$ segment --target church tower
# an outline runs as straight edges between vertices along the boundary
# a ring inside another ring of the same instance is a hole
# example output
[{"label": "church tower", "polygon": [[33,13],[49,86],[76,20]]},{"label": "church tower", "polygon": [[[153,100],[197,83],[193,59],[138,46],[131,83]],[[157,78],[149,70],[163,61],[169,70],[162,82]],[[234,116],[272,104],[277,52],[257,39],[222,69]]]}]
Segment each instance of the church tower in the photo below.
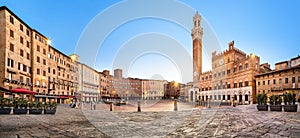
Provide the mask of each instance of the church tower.
[{"label": "church tower", "polygon": [[192,30],[191,37],[192,35],[193,45],[193,82],[199,82],[200,78],[200,74],[202,73],[202,46],[203,28],[201,26],[201,16],[200,16],[197,11],[193,18],[194,25]]}]

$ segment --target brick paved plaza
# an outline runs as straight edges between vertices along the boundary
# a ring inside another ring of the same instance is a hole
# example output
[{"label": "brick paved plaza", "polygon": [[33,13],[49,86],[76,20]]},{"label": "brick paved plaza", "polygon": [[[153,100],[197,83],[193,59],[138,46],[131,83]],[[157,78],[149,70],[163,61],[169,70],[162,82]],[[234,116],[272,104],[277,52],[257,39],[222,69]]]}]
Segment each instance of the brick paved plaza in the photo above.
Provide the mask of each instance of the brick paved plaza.
[{"label": "brick paved plaza", "polygon": [[[179,111],[172,111],[172,102],[163,102],[157,106],[166,111],[155,111],[156,107],[148,107],[148,109],[142,105],[142,112],[134,112],[135,105],[127,106],[115,107],[116,111],[112,112],[108,111],[107,105],[102,104],[98,104],[96,110],[91,111],[88,107],[81,109],[74,109],[61,105],[58,107],[56,115],[1,115],[0,124],[0,136],[4,138],[11,137],[62,137],[260,137],[300,137],[300,113],[274,112],[262,112],[257,111],[255,105],[243,105],[235,107],[225,106],[219,108],[215,107],[208,109],[199,107],[195,108],[191,105],[179,103]],[[162,108],[163,104],[166,107]]]}]

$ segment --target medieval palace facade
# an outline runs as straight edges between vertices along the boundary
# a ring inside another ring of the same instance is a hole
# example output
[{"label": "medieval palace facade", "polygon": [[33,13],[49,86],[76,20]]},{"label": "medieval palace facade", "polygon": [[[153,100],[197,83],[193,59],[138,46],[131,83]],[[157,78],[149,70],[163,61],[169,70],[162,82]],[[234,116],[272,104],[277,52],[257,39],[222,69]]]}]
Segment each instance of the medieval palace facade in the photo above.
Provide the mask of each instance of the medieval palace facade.
[{"label": "medieval palace facade", "polygon": [[260,65],[260,58],[252,53],[248,55],[242,51],[235,47],[234,40],[228,44],[228,49],[220,53],[213,52],[211,61],[212,71],[202,72],[202,44],[203,30],[201,26],[201,17],[197,12],[193,19],[194,23],[194,26],[192,30],[193,51],[194,73],[193,81],[194,85],[192,89],[190,89],[188,96],[189,100],[194,102],[198,100],[205,101],[209,99],[216,102],[229,102],[233,97],[237,103],[242,104],[249,104],[253,102],[255,97],[255,87],[254,76],[259,73]]}]

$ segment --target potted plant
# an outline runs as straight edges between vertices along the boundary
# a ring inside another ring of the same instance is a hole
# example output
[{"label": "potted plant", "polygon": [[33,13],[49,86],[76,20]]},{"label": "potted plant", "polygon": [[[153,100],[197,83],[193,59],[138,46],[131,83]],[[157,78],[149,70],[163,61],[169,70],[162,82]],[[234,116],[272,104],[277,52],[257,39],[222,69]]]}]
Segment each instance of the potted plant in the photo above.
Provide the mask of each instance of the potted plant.
[{"label": "potted plant", "polygon": [[35,101],[33,101],[29,103],[29,114],[42,114],[43,108],[43,104],[41,102]]},{"label": "potted plant", "polygon": [[57,104],[54,100],[53,102],[49,102],[45,103],[44,114],[55,114],[56,112]]},{"label": "potted plant", "polygon": [[272,95],[269,97],[270,109],[272,111],[282,111],[282,107],[281,102],[282,104],[282,98],[278,95]]},{"label": "potted plant", "polygon": [[28,101],[22,98],[15,98],[13,102],[14,107],[13,109],[13,113],[16,114],[27,114],[28,108],[27,110],[28,102]]},{"label": "potted plant", "polygon": [[295,93],[287,92],[284,94],[284,104],[286,104],[282,107],[284,107],[284,111],[287,112],[297,112],[297,108],[298,106],[299,105],[295,104],[296,100],[296,95]]},{"label": "potted plant", "polygon": [[261,94],[258,94],[256,95],[256,99],[258,103],[257,107],[258,111],[268,111],[268,105],[266,103],[267,97],[265,93]]},{"label": "potted plant", "polygon": [[12,105],[11,99],[0,97],[0,114],[10,114]]}]

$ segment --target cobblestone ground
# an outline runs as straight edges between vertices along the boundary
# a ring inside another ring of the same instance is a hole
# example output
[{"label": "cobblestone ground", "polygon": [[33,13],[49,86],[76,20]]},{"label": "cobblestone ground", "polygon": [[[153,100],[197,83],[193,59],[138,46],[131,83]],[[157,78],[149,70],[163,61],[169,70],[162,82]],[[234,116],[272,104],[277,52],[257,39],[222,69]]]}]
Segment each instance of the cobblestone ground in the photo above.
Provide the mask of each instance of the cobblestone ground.
[{"label": "cobblestone ground", "polygon": [[225,108],[213,109],[206,109],[207,111],[212,110],[217,110],[213,117],[208,120],[203,127],[199,127],[198,120],[205,110],[193,112],[192,117],[186,121],[178,128],[173,132],[168,134],[167,137],[230,137],[287,137],[300,137],[300,112],[292,113],[282,112],[260,111],[256,111],[256,105],[246,105],[244,106],[240,106],[233,108],[229,107]]},{"label": "cobblestone ground", "polygon": [[[242,105],[244,106],[212,108],[208,109],[202,108],[194,108],[189,110],[169,111],[155,111],[151,110],[147,111],[139,112],[132,111],[132,112],[117,111],[111,112],[104,110],[86,110],[73,109],[66,107],[58,107],[57,115],[0,115],[0,138],[20,136],[18,137],[177,137],[263,137],[300,137],[300,112],[292,113],[283,112],[259,111],[256,110],[256,105]],[[97,106],[98,109],[102,106]]]},{"label": "cobblestone ground", "polygon": [[85,117],[80,110],[70,108],[66,106],[59,106],[55,115],[28,115],[30,114],[24,115],[0,115],[0,138],[19,138],[17,137],[26,138],[33,138],[31,137],[40,138],[51,137],[55,138],[72,137],[107,137],[107,136],[94,127]]}]

